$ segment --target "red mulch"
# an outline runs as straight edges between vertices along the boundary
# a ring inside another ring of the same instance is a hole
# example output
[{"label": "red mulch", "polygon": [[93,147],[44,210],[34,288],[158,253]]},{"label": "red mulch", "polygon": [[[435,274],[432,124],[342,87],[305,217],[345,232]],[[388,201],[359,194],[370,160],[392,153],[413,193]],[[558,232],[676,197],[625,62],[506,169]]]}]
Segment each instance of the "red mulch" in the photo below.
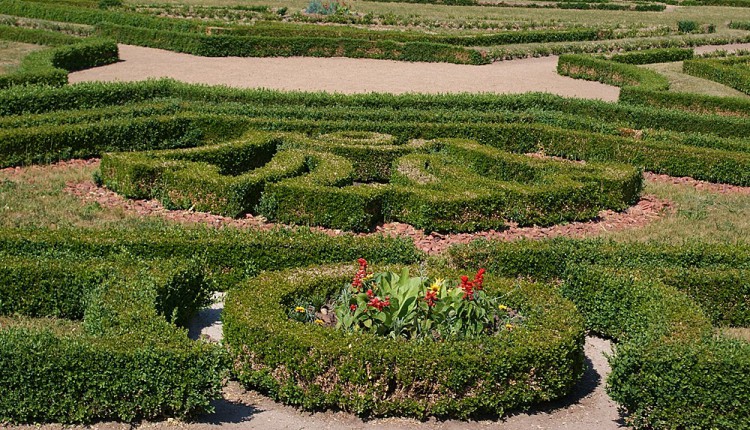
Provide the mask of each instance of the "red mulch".
[{"label": "red mulch", "polygon": [[[409,225],[401,223],[390,223],[378,226],[375,232],[359,234],[386,234],[412,238],[419,249],[429,253],[440,253],[452,244],[467,243],[476,238],[482,238],[511,241],[523,238],[538,239],[562,236],[571,237],[586,237],[608,232],[642,227],[673,209],[673,203],[650,195],[644,195],[638,203],[623,212],[605,211],[600,212],[597,218],[587,222],[575,222],[547,227],[518,227],[511,224],[507,230],[453,234],[425,233]],[[201,223],[218,227],[232,226],[240,228],[273,229],[280,225],[267,222],[264,218],[248,215],[240,220],[206,213],[183,210],[166,210],[157,200],[129,200],[105,188],[97,187],[91,180],[80,183],[69,183],[66,188],[67,192],[88,202],[97,202],[103,206],[112,208],[119,207],[129,213],[141,216],[158,216],[181,223]],[[676,177],[646,172],[644,177],[649,181],[691,186],[698,190],[727,194],[750,195],[750,187],[743,187],[725,184],[717,184],[685,177]],[[37,169],[57,169],[78,168],[98,165],[99,159],[63,161],[52,165],[44,166],[17,167],[0,169],[0,173],[11,177]],[[316,227],[311,229],[333,235],[350,234],[344,231]]]},{"label": "red mulch", "polygon": [[[443,234],[435,233],[427,234],[407,224],[394,222],[378,226],[373,233],[362,233],[357,235],[378,234],[385,234],[412,238],[418,248],[428,253],[440,253],[452,244],[467,243],[476,238],[483,238],[508,241],[522,238],[537,239],[561,236],[572,237],[585,237],[605,232],[642,227],[658,218],[673,207],[670,202],[646,194],[637,204],[622,212],[616,212],[608,210],[600,212],[596,219],[586,222],[575,222],[547,227],[518,227],[511,224],[508,229],[500,231],[493,230],[474,233]],[[263,217],[248,215],[240,219],[230,218],[212,214],[185,210],[167,210],[157,200],[133,200],[127,199],[105,188],[96,186],[91,180],[80,183],[69,183],[66,188],[67,192],[88,202],[96,202],[105,207],[113,208],[118,207],[129,213],[141,216],[159,216],[172,221],[183,223],[201,223],[218,227],[231,226],[241,228],[270,229],[278,227],[278,224],[267,222]],[[340,230],[312,227],[313,230],[336,236],[349,233]],[[81,165],[81,162],[65,162],[64,166]]]},{"label": "red mulch", "polygon": [[705,191],[714,192],[722,194],[745,194],[750,195],[750,187],[745,187],[733,185],[714,183],[698,180],[688,177],[673,177],[668,175],[645,172],[644,175],[645,179],[649,181],[673,184],[678,185],[686,185],[691,186],[698,190]]}]

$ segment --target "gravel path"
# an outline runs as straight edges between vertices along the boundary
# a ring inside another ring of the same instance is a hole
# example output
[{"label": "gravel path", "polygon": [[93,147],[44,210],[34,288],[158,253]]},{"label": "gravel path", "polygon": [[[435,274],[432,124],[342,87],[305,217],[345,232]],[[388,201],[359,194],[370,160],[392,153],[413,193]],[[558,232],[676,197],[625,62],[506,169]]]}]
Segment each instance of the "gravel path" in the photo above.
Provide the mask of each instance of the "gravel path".
[{"label": "gravel path", "polygon": [[152,78],[169,77],[183,82],[222,85],[246,88],[265,88],[285,90],[324,91],[346,93],[386,92],[391,93],[405,93],[409,92],[434,93],[484,92],[501,93],[547,92],[565,96],[616,101],[620,92],[617,87],[560,76],[556,72],[557,56],[498,62],[480,66],[365,59],[299,57],[245,58],[235,57],[215,58],[203,57],[150,48],[120,45],[120,56],[123,61],[111,65],[70,73],[70,83],[89,81],[136,81]]}]

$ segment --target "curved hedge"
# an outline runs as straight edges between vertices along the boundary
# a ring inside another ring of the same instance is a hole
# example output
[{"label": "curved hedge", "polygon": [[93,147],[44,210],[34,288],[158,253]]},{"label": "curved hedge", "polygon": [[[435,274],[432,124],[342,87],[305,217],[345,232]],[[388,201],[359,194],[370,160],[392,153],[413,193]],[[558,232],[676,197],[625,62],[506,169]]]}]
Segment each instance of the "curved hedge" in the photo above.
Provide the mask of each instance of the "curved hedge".
[{"label": "curved hedge", "polygon": [[463,269],[480,264],[505,276],[529,276],[541,279],[561,279],[563,295],[572,300],[585,317],[587,329],[618,340],[615,354],[609,359],[613,370],[607,381],[607,390],[628,415],[629,423],[638,428],[670,429],[679,428],[713,428],[722,429],[745,428],[750,424],[750,394],[747,389],[747,376],[750,372],[750,343],[726,338],[716,332],[711,324],[748,326],[748,269],[750,265],[750,248],[741,245],[705,246],[698,243],[679,246],[652,244],[622,244],[600,241],[553,240],[534,243],[529,242],[505,243],[477,242],[471,245],[452,248],[449,252],[454,265]]},{"label": "curved hedge", "polygon": [[581,376],[583,368],[583,324],[573,306],[547,285],[525,282],[515,287],[516,281],[488,277],[485,282],[489,294],[507,294],[506,299],[527,317],[518,329],[472,340],[457,340],[414,342],[401,339],[388,339],[369,334],[348,334],[331,329],[299,323],[287,317],[294,296],[335,293],[350,280],[351,267],[327,266],[262,275],[229,292],[224,313],[224,334],[234,360],[235,374],[243,384],[266,393],[278,401],[312,410],[337,408],[363,415],[424,417],[428,416],[465,418],[484,415],[500,416],[510,411],[564,396]]},{"label": "curved hedge", "polygon": [[94,39],[82,39],[50,31],[0,26],[0,39],[39,44],[52,46],[51,48],[29,54],[22,61],[17,71],[9,74],[0,76],[0,89],[18,85],[25,85],[42,84],[52,86],[62,86],[68,83],[67,73],[108,64],[118,61],[119,57],[118,47],[115,42],[108,40]]},{"label": "curved hedge", "polygon": [[[216,346],[188,340],[185,331],[177,328],[173,322],[184,324],[197,309],[207,303],[210,285],[199,267],[187,261],[163,261],[146,263],[124,257],[113,260],[66,258],[63,265],[56,259],[34,256],[4,256],[0,276],[0,383],[4,387],[0,400],[0,420],[4,422],[89,422],[102,419],[131,420],[167,416],[189,416],[212,410],[209,402],[220,396],[226,364],[223,351]],[[73,320],[46,319],[54,316]]]},{"label": "curved hedge", "polygon": [[750,101],[744,98],[713,96],[690,93],[669,92],[668,80],[660,74],[651,70],[635,67],[636,64],[683,61],[683,69],[685,73],[719,82],[742,91],[743,83],[748,81],[746,69],[736,66],[724,65],[727,61],[738,63],[747,62],[741,59],[693,59],[693,50],[673,48],[675,49],[653,49],[614,55],[608,59],[587,55],[562,55],[559,60],[557,70],[559,74],[579,79],[592,80],[621,87],[619,98],[619,102],[662,107],[676,108],[703,113],[713,113],[732,116],[750,116]]},{"label": "curved hedge", "polygon": [[[518,153],[539,152],[580,160],[627,163],[654,172],[738,185],[750,185],[750,143],[750,123],[743,117],[692,113],[678,110],[562,98],[546,94],[514,95],[341,95],[234,89],[183,84],[165,80],[139,83],[83,84],[58,88],[29,88],[0,91],[0,166],[51,162],[64,159],[99,156],[104,152],[160,149],[201,145],[239,137],[249,129],[302,132],[311,135],[355,130],[391,134],[401,144],[412,139],[469,138],[498,149]],[[388,164],[384,158],[379,168]]]},{"label": "curved hedge", "polygon": [[351,236],[331,237],[306,231],[241,232],[143,226],[134,230],[34,230],[0,229],[0,384],[4,388],[0,400],[0,422],[47,422],[82,423],[110,419],[129,421],[170,416],[192,416],[212,410],[210,402],[219,395],[229,365],[222,347],[189,340],[183,327],[197,309],[207,304],[209,293],[264,270],[346,261],[362,256],[376,261],[413,263],[419,256],[413,245],[403,240],[382,237],[356,238]]},{"label": "curved hedge", "polygon": [[683,62],[683,71],[688,74],[714,81],[735,89],[744,93],[750,95],[750,56],[739,56],[735,57],[704,59],[697,59]]},{"label": "curved hedge", "polygon": [[470,231],[502,227],[507,220],[523,225],[538,224],[545,225],[594,217],[602,209],[622,210],[638,200],[643,178],[638,169],[620,165],[595,163],[584,165],[552,160],[543,160],[512,154],[469,141],[452,140],[422,141],[400,144],[383,134],[342,132],[311,140],[299,135],[254,132],[235,142],[195,148],[138,153],[104,154],[100,176],[109,188],[133,198],[160,198],[168,207],[189,208],[232,216],[259,212],[268,218],[282,222],[323,226],[358,231],[370,229],[383,220],[399,220],[430,231]]}]

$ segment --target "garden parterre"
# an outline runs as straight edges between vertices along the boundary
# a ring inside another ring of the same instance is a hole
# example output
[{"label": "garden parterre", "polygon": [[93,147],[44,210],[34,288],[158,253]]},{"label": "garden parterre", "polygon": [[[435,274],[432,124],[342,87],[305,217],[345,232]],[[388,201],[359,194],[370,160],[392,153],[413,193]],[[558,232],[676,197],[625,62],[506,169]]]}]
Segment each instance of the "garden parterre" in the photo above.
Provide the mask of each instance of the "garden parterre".
[{"label": "garden parterre", "polygon": [[[717,331],[721,327],[748,327],[748,245],[743,242],[708,247],[700,242],[674,245],[570,240],[507,243],[479,242],[454,248],[425,265],[433,274],[459,273],[482,267],[488,270],[488,292],[505,294],[528,317],[519,329],[480,341],[412,342],[343,333],[317,326],[304,330],[286,317],[294,297],[332,291],[348,280],[344,263],[366,258],[387,268],[414,265],[425,258],[407,240],[349,235],[332,237],[303,229],[239,232],[137,223],[129,227],[0,229],[0,378],[8,389],[0,399],[0,422],[88,422],[193,415],[209,410],[228,368],[247,386],[306,409],[339,408],[365,415],[464,417],[499,415],[567,394],[580,373],[583,329],[616,339],[608,390],[638,428],[747,428],[750,402],[745,382],[750,373],[750,350],[746,341],[730,340]],[[614,201],[632,201],[638,169],[738,185],[750,185],[747,108],[743,102],[682,97],[683,106],[700,106],[703,112],[726,106],[735,117],[658,108],[642,105],[580,101],[538,94],[507,96],[352,96],[199,87],[164,80],[137,84],[87,84],[68,87],[16,87],[0,92],[0,165],[19,166],[121,151],[107,156],[138,164],[147,172],[154,160],[179,165],[182,162],[206,174],[185,177],[181,190],[196,188],[196,184],[225,187],[222,179],[265,168],[276,177],[261,191],[247,192],[252,203],[231,209],[240,212],[256,203],[279,216],[280,198],[263,198],[326,180],[326,188],[353,186],[355,180],[378,182],[396,171],[410,174],[396,180],[412,188],[446,154],[467,161],[467,155],[482,153],[474,162],[485,176],[497,164],[524,177],[531,164],[548,174],[565,170],[568,162],[536,161],[522,154],[533,152],[584,161],[604,190],[600,168],[604,163],[624,163],[615,169],[630,174],[629,184]],[[226,315],[228,356],[219,346],[188,340],[182,325],[206,302],[210,291],[229,289]],[[613,65],[609,59],[573,58],[567,65],[599,71],[597,79],[611,79],[623,70],[626,89],[647,83],[642,100],[658,100],[662,105],[677,100],[662,95],[664,87],[658,77]],[[124,35],[129,27],[148,29],[144,40],[173,34],[199,34],[204,28],[189,21],[163,20],[135,14],[117,16]],[[58,19],[107,27],[101,11],[36,6],[28,2],[3,2],[2,6],[41,18],[55,10]],[[688,58],[684,51],[643,52],[618,58],[622,67],[663,58]],[[153,192],[148,183],[120,181],[134,195]],[[14,181],[2,181],[0,193],[14,193]],[[344,185],[330,171],[351,171]],[[173,192],[174,205],[195,206],[194,199],[179,200]],[[273,158],[288,153],[284,164],[274,171]],[[322,178],[315,178],[313,167],[330,166]],[[471,348],[487,348],[489,364]],[[323,217],[330,210],[323,205],[310,212]],[[298,154],[307,151],[327,154],[316,159]],[[100,179],[113,181],[116,176],[104,170]],[[181,168],[165,175],[176,182]],[[377,150],[378,162],[365,162]],[[312,223],[308,217],[287,222]],[[184,43],[204,40],[192,35]],[[435,152],[420,151],[434,144]]]}]

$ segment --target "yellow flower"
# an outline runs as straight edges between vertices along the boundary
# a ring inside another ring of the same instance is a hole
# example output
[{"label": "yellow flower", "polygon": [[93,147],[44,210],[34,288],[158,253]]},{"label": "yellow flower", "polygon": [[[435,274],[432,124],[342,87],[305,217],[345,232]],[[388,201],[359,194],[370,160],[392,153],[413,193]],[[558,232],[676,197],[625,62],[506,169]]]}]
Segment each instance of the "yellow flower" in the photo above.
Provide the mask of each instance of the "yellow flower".
[{"label": "yellow flower", "polygon": [[300,306],[298,306],[295,308],[295,312],[301,313],[305,312],[305,308]]},{"label": "yellow flower", "polygon": [[499,310],[503,311],[507,311],[508,309],[508,307],[504,305],[500,304],[498,307]]},{"label": "yellow flower", "polygon": [[444,280],[441,278],[437,278],[428,289],[433,292],[439,292],[441,287],[443,284]]},{"label": "yellow flower", "polygon": [[511,324],[509,323],[508,322],[505,326],[506,329],[511,330],[515,327]]},{"label": "yellow flower", "polygon": [[315,322],[315,323],[319,325],[323,325],[324,323],[324,321],[320,319],[316,319]]},{"label": "yellow flower", "polygon": [[370,273],[366,275],[363,279],[363,281],[366,281],[371,279],[375,276],[374,275],[373,273]]}]

